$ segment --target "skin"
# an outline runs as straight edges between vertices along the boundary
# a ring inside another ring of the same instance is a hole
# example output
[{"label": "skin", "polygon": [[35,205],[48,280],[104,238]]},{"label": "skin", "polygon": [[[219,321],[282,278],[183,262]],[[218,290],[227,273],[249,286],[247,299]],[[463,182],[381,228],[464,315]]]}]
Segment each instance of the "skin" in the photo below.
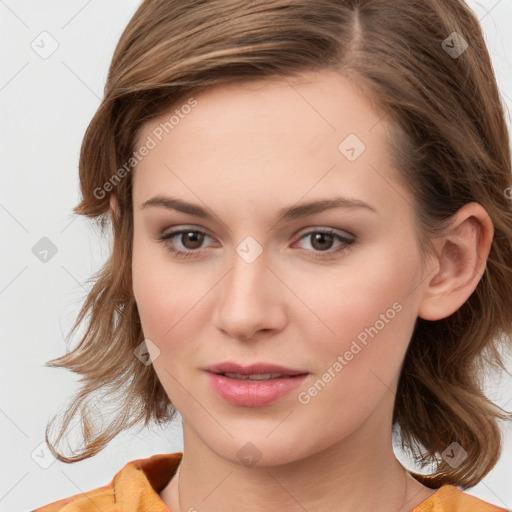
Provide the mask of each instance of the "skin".
[{"label": "skin", "polygon": [[[467,300],[483,274],[493,235],[492,223],[484,208],[475,202],[464,206],[455,216],[452,231],[435,241],[436,253],[429,258],[422,274],[411,195],[398,184],[385,141],[387,124],[346,78],[327,70],[298,77],[216,86],[194,96],[199,104],[135,167],[133,187],[134,229],[132,283],[144,333],[161,351],[152,364],[165,390],[182,417],[184,447],[182,464],[159,496],[173,512],[233,510],[244,511],[400,511],[410,510],[435,492],[408,476],[394,455],[391,440],[391,417],[401,365],[418,316],[432,321],[452,314]],[[229,405],[210,388],[202,367],[226,360],[244,364],[267,361],[311,373],[302,386],[268,406],[251,408]],[[402,308],[307,405],[299,402],[297,395],[317,382],[366,327],[373,326],[397,302]],[[337,208],[277,224],[278,211],[283,207],[341,195],[364,201],[377,210]],[[161,207],[140,208],[143,203],[157,195],[170,195],[201,206],[214,215],[212,221]],[[181,234],[166,242],[196,256],[179,260],[157,237],[174,229],[185,228],[206,232],[202,245]],[[367,148],[355,161],[349,161],[337,148],[348,134],[356,134]],[[237,254],[236,248],[249,236],[256,240],[263,252],[250,264]],[[334,252],[345,244],[332,237],[315,244],[314,233],[329,228],[356,241],[343,252]],[[244,465],[238,456],[250,441],[261,456],[254,466]],[[141,144],[169,114],[145,123],[138,137]],[[112,214],[119,208],[112,196]]]}]

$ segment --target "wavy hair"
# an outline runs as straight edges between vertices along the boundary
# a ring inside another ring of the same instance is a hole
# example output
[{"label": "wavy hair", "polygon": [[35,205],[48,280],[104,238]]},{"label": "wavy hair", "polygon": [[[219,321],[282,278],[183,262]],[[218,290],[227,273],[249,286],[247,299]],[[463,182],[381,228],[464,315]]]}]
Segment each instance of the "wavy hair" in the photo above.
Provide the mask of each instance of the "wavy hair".
[{"label": "wavy hair", "polygon": [[[73,211],[95,220],[103,232],[112,228],[113,244],[110,255],[95,277],[70,334],[82,323],[87,327],[77,346],[60,357],[47,362],[47,366],[66,368],[80,375],[82,385],[66,409],[54,442],[49,437],[56,417],[47,423],[46,440],[56,458],[69,464],[95,455],[122,431],[135,425],[171,422],[176,412],[151,366],[142,364],[133,354],[144,338],[131,284],[131,263],[133,232],[132,174],[125,164],[133,158],[138,133],[145,122],[168,111],[208,87],[231,82],[291,77],[304,71],[334,70],[353,81],[393,129],[388,144],[400,177],[415,201],[419,245],[424,255],[433,249],[430,238],[446,232],[453,214],[469,201],[482,204],[494,225],[494,237],[484,273],[468,300],[454,314],[434,322],[418,318],[404,359],[393,412],[393,428],[400,433],[401,445],[422,468],[434,464],[434,473],[413,475],[432,489],[448,483],[465,488],[476,485],[496,464],[503,448],[499,421],[512,416],[482,393],[487,370],[505,370],[502,349],[509,348],[512,320],[512,184],[509,134],[493,68],[477,17],[462,0],[250,0],[144,0],[131,18],[114,50],[102,101],[84,134],[79,161],[79,176],[82,198]],[[68,457],[56,449],[75,417],[80,422],[82,447]],[[440,455],[455,440],[469,455],[457,468],[449,466]],[[102,420],[106,402],[112,404],[113,417],[106,425]],[[119,216],[111,215],[110,198],[114,193],[119,205]],[[459,42],[469,45],[461,54],[453,54]]]}]

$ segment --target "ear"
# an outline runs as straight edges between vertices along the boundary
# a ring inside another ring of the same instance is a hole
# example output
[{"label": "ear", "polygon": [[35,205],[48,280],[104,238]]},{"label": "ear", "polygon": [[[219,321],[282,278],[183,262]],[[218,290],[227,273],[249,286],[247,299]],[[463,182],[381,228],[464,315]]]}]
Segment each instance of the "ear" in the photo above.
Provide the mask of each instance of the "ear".
[{"label": "ear", "polygon": [[438,250],[433,263],[438,267],[437,272],[426,285],[419,305],[418,316],[427,320],[437,320],[447,317],[459,309],[466,301],[473,292],[484,273],[494,234],[494,228],[491,220],[486,210],[480,204],[472,202],[465,205],[452,217],[454,221],[449,232],[435,242]]}]

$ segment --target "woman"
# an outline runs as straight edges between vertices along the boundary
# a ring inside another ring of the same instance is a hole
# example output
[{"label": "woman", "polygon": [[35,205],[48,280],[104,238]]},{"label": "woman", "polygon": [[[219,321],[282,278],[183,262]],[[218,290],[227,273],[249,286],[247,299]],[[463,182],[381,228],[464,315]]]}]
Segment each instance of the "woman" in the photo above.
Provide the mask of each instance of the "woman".
[{"label": "woman", "polygon": [[[404,511],[506,511],[463,491],[479,482],[497,463],[501,450],[500,421],[512,417],[482,394],[481,379],[488,366],[504,369],[499,350],[508,345],[512,322],[512,212],[507,194],[512,184],[508,133],[493,71],[477,19],[461,0],[258,0],[249,2],[145,0],[124,30],[113,57],[103,100],[86,133],[79,158],[82,199],[75,212],[113,225],[113,254],[99,273],[73,329],[87,319],[87,330],[77,348],[48,364],[71,369],[84,377],[83,387],[67,412],[56,440],[46,439],[58,460],[72,463],[97,454],[117,433],[136,424],[171,421],[179,410],[183,427],[184,451],[129,462],[108,485],[58,501],[36,510],[169,511],[269,510]],[[76,415],[81,417],[85,446],[69,458],[56,448]],[[394,434],[420,467],[434,466],[429,475],[407,470],[394,456],[392,438]],[[98,391],[117,412],[109,424],[101,423],[105,403],[95,406]]]}]

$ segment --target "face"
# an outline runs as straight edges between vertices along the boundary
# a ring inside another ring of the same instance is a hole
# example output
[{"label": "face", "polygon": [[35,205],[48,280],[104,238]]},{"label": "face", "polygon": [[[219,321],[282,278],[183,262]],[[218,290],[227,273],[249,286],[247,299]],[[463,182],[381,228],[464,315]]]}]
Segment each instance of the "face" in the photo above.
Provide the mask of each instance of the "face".
[{"label": "face", "polygon": [[[294,461],[342,444],[364,430],[368,436],[383,432],[383,425],[391,424],[392,403],[401,366],[417,317],[423,282],[411,196],[399,185],[385,141],[386,124],[345,77],[326,71],[285,80],[273,80],[217,86],[195,95],[195,107],[180,109],[179,123],[162,136],[160,123],[168,121],[172,112],[145,124],[139,135],[137,147],[152,138],[156,144],[134,169],[133,194],[134,226],[133,255],[133,289],[145,337],[160,350],[153,363],[160,381],[183,421],[185,443],[192,439],[222,457],[238,462],[250,443],[262,463],[275,464]],[[212,376],[205,367],[228,361],[245,366],[255,363],[271,363],[305,373],[292,390],[264,405],[233,403],[222,397],[211,385]],[[171,198],[196,206],[196,212],[171,208]],[[303,205],[319,202],[320,208],[302,209]],[[329,209],[327,201],[345,199]],[[145,204],[156,197],[170,200]],[[294,214],[280,215],[292,207]]]}]

